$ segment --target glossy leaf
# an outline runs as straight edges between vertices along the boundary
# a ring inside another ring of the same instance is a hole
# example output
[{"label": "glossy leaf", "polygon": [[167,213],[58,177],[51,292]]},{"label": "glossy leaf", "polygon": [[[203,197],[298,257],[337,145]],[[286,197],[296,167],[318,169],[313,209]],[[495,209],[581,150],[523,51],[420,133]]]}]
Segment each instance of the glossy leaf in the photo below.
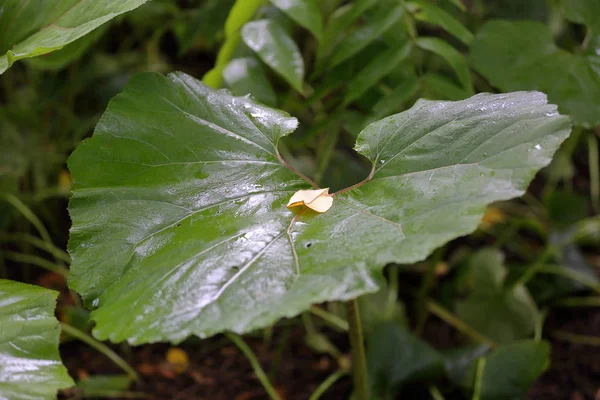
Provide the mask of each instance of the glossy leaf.
[{"label": "glossy leaf", "polygon": [[372,398],[392,398],[400,389],[403,384],[419,381],[424,381],[438,378],[444,375],[444,361],[441,355],[425,342],[412,335],[408,329],[393,322],[389,321],[380,324],[369,336],[367,342],[367,362]]},{"label": "glossy leaf", "polygon": [[262,66],[255,58],[239,58],[231,61],[223,71],[223,79],[234,95],[242,95],[251,94],[257,100],[267,105],[272,106],[276,105],[276,95],[269,81],[266,76]]},{"label": "glossy leaf", "polygon": [[385,7],[381,7],[366,24],[363,25],[355,31],[349,34],[334,50],[327,64],[327,68],[330,69],[340,64],[355,55],[369,45],[401,19],[404,13],[404,8],[400,5],[391,8]]},{"label": "glossy leaf", "polygon": [[203,82],[212,87],[217,88],[222,85],[223,77],[223,71],[233,57],[236,50],[241,43],[241,30],[244,25],[251,20],[258,9],[263,4],[263,0],[236,0],[227,18],[225,25],[225,41],[219,50],[214,67],[204,75]]},{"label": "glossy leaf", "polygon": [[125,0],[116,2],[109,0],[80,0],[75,2],[71,0],[41,1],[12,0],[5,0],[0,9],[0,75],[17,60],[41,55],[57,50],[89,33],[118,15],[134,9],[145,3],[148,0]]},{"label": "glossy leaf", "polygon": [[458,316],[477,331],[501,343],[505,343],[526,337],[532,333],[538,317],[538,310],[527,289],[522,285],[514,287],[504,284],[508,272],[503,263],[503,255],[495,249],[484,249],[473,255],[469,263],[472,285],[472,291],[466,299],[457,302],[456,309]]},{"label": "glossy leaf", "polygon": [[27,63],[35,68],[46,70],[58,70],[63,68],[81,57],[101,38],[109,24],[105,24],[86,35],[67,45],[62,49],[40,56],[26,59]]},{"label": "glossy leaf", "polygon": [[465,91],[471,95],[474,93],[471,75],[466,59],[459,51],[442,39],[431,37],[420,37],[416,39],[416,45],[421,49],[432,52],[444,58],[455,72]]},{"label": "glossy leaf", "polygon": [[0,279],[0,398],[14,400],[55,399],[58,390],[74,385],[60,359],[58,349],[60,329],[54,314],[57,292],[31,285]]},{"label": "glossy leaf", "polygon": [[304,74],[304,64],[300,50],[294,41],[282,27],[276,22],[269,20],[260,20],[247,23],[242,30],[242,37],[247,46],[258,54],[262,61],[280,75],[298,91],[303,92],[302,86]]},{"label": "glossy leaf", "polygon": [[[480,400],[494,400],[523,399],[527,398],[527,391],[529,387],[548,366],[550,362],[550,344],[545,341],[522,341],[511,344],[505,345],[491,352],[486,358],[479,384],[481,388]],[[476,362],[471,368],[469,387],[475,386]]]},{"label": "glossy leaf", "polygon": [[296,215],[285,206],[295,191],[311,187],[278,161],[277,142],[296,128],[297,121],[286,114],[255,103],[250,99],[211,89],[183,73],[165,76],[148,73],[135,76],[110,104],[92,138],[82,143],[69,159],[75,190],[69,207],[73,224],[69,245],[72,260],[70,284],[92,306],[97,338],[138,343],[166,340],[179,341],[191,334],[207,336],[224,331],[244,332],[272,324],[278,318],[295,316],[312,304],[330,300],[345,300],[379,289],[382,268],[389,262],[408,263],[420,260],[448,240],[474,231],[488,203],[521,195],[538,169],[549,163],[552,154],[569,133],[569,120],[557,114],[541,93],[483,94],[461,102],[419,102],[410,110],[369,125],[358,137],[357,149],[374,164],[369,181],[335,194],[332,208],[321,215],[307,210]]},{"label": "glossy leaf", "polygon": [[590,127],[600,124],[600,69],[595,71],[590,59],[564,51],[554,44],[552,34],[549,28],[541,23],[529,21],[492,21],[485,24],[478,33],[471,46],[471,58],[473,67],[488,79],[492,85],[506,91],[514,90],[533,89],[546,92],[550,100],[558,104],[561,111],[570,114],[575,123]]},{"label": "glossy leaf", "polygon": [[425,1],[421,1],[415,4],[419,8],[419,12],[414,16],[419,20],[438,26],[445,30],[465,44],[469,45],[473,39],[473,34],[464,25],[445,10],[431,3]]},{"label": "glossy leaf", "polygon": [[321,13],[316,1],[317,0],[270,0],[273,4],[287,15],[291,19],[311,32],[317,39],[321,40],[323,33],[323,26]]},{"label": "glossy leaf", "polygon": [[410,54],[412,46],[407,42],[404,46],[397,48],[391,48],[382,52],[369,62],[348,84],[348,88],[343,103],[346,105],[360,98],[366,92],[383,78],[389,74],[397,67],[399,63],[406,59]]}]

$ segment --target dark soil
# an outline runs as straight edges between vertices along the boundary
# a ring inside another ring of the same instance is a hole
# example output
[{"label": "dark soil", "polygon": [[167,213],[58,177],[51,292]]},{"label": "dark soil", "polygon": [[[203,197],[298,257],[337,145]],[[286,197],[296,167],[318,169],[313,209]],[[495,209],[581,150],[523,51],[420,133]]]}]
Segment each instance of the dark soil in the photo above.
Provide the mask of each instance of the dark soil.
[{"label": "dark soil", "polygon": [[[144,398],[150,400],[176,399],[195,400],[260,400],[268,398],[248,361],[238,348],[223,335],[205,340],[188,340],[179,346],[189,355],[190,365],[184,372],[177,374],[164,358],[170,346],[165,344],[144,345],[140,347],[112,346],[121,354],[128,354],[127,361],[138,371],[143,381],[142,385],[135,384],[130,388],[131,392],[143,393]],[[600,337],[600,309],[556,309],[549,316],[543,331],[552,344],[552,362],[548,369],[529,390],[529,398],[533,400],[600,400],[600,346],[575,343],[552,337],[556,331],[566,332],[589,336]],[[285,400],[306,400],[320,383],[339,368],[336,360],[327,355],[317,354],[304,343],[304,331],[301,325],[277,326],[270,341],[266,341],[262,336],[245,337],[246,342],[252,347],[266,373],[271,375],[275,388]],[[64,361],[73,377],[83,378],[97,374],[118,374],[122,373],[113,363],[90,347],[77,342],[71,342],[61,346]],[[436,318],[430,317],[423,335],[438,348],[450,348],[460,342],[460,336],[450,327]],[[345,376],[336,382],[321,399],[344,400],[350,397],[352,386],[350,376]],[[348,351],[345,335],[328,331],[328,336],[344,350]],[[404,391],[403,399],[424,399],[415,386],[415,390]],[[290,331],[286,343],[280,343],[285,337],[286,328]],[[462,398],[448,394],[447,400]],[[286,321],[289,325],[295,321]]]}]

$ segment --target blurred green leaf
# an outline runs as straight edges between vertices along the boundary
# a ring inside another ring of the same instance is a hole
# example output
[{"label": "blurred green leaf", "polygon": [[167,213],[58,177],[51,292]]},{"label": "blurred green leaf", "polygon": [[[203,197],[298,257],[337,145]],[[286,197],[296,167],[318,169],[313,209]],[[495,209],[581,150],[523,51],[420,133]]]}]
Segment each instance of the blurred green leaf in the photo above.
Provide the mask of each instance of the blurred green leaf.
[{"label": "blurred green leaf", "polygon": [[446,350],[441,353],[444,359],[445,370],[449,380],[454,383],[460,385],[464,385],[470,372],[470,369],[474,361],[489,352],[490,348],[487,344],[474,344],[470,345]]},{"label": "blurred green leaf", "polygon": [[212,46],[222,35],[227,18],[236,0],[208,0],[199,7],[194,15],[189,22],[187,22],[179,40],[180,47],[179,54],[185,54],[193,47],[196,42],[201,41],[205,42],[208,46]]},{"label": "blurred green leaf", "polygon": [[557,47],[554,43],[550,29],[541,23],[529,21],[503,21],[499,20],[486,23],[478,33],[471,47],[471,59],[473,67],[489,80],[491,84],[505,91],[518,90],[540,90],[548,94],[549,99],[559,105],[559,110],[570,115],[576,123],[588,128],[600,124],[600,72],[593,69],[588,58],[570,53]]},{"label": "blurred green leaf", "polygon": [[444,361],[441,355],[425,342],[412,335],[408,329],[392,321],[380,323],[367,338],[367,360],[371,397],[375,399],[384,398],[391,398],[398,393],[404,384],[435,379],[444,375]]},{"label": "blurred green leaf", "polygon": [[0,279],[0,398],[13,400],[26,399],[56,399],[57,389],[62,389],[75,385],[60,360],[58,349],[60,330],[59,324],[54,315],[56,300],[58,293],[41,287]]},{"label": "blurred green leaf", "polygon": [[521,285],[513,287],[505,286],[505,282],[508,271],[503,264],[503,254],[497,250],[489,248],[481,250],[474,254],[469,262],[470,273],[472,282],[471,292],[466,299],[456,301],[455,307],[457,315],[465,322],[477,331],[500,343],[505,343],[526,337],[532,333],[538,317],[537,307],[526,288]]},{"label": "blurred green leaf", "polygon": [[43,70],[58,70],[63,68],[72,62],[83,56],[89,48],[99,40],[108,28],[107,24],[94,30],[88,34],[67,45],[62,49],[37,57],[26,59],[26,62],[31,66]]},{"label": "blurred green leaf", "polygon": [[440,27],[458,39],[465,44],[469,45],[473,39],[473,34],[464,25],[448,12],[437,6],[425,0],[409,4],[418,8],[419,10],[415,15],[415,19]]},{"label": "blurred green leaf", "polygon": [[474,93],[471,75],[465,56],[445,41],[441,39],[433,37],[420,37],[416,39],[416,45],[421,49],[432,52],[444,58],[455,72],[465,91],[470,95]]},{"label": "blurred green leaf", "polygon": [[335,47],[330,58],[327,63],[326,68],[330,69],[347,60],[362,50],[389,29],[401,19],[404,13],[404,8],[400,5],[390,8],[386,7],[382,7],[363,25],[356,30],[347,35],[344,40]]},{"label": "blurred green leaf", "polygon": [[270,0],[273,4],[281,10],[290,18],[311,32],[318,40],[322,40],[323,32],[323,23],[320,9],[317,4],[316,0]]},{"label": "blurred green leaf", "polygon": [[587,25],[595,34],[600,34],[600,1],[596,0],[559,0],[559,6],[566,18],[574,22]]},{"label": "blurred green leaf", "polygon": [[204,75],[202,79],[204,83],[211,87],[216,88],[221,86],[223,79],[222,73],[224,69],[228,64],[241,42],[241,36],[240,32],[243,26],[253,18],[255,13],[263,3],[263,0],[236,0],[228,15],[225,25],[225,41],[219,50],[214,67]]},{"label": "blurred green leaf", "polygon": [[397,291],[393,291],[388,285],[384,285],[378,292],[362,296],[358,299],[363,329],[367,337],[380,326],[383,322],[392,322],[401,326],[408,326],[406,317],[404,304],[397,299],[398,295]]},{"label": "blurred green leaf", "polygon": [[335,47],[347,34],[346,30],[365,12],[376,4],[378,0],[358,0],[342,6],[335,10],[324,25],[323,39],[319,43],[317,51],[317,70],[322,69],[324,61]]},{"label": "blurred green leaf", "polygon": [[234,95],[240,96],[250,94],[257,100],[269,106],[274,106],[277,100],[276,95],[271,85],[266,76],[262,66],[255,58],[238,58],[231,61],[223,71],[223,77],[226,84]]},{"label": "blurred green leaf", "polygon": [[[549,365],[551,346],[547,341],[520,341],[499,347],[486,356],[480,383],[481,390],[480,395],[480,400],[509,400],[526,399],[529,387]],[[476,372],[476,363],[472,364],[468,387],[473,388]]]},{"label": "blurred green leaf", "polygon": [[405,43],[402,47],[389,49],[380,53],[365,66],[347,85],[348,88],[344,97],[343,106],[344,106],[359,98],[368,90],[375,85],[395,68],[397,67],[399,63],[406,59],[410,54],[412,47],[410,43]]},{"label": "blurred green leaf", "polygon": [[274,21],[268,20],[260,20],[247,23],[242,30],[242,38],[248,47],[258,54],[262,61],[280,75],[294,88],[299,92],[303,93],[304,64],[300,50],[294,41],[282,27]]},{"label": "blurred green leaf", "polygon": [[148,0],[125,0],[117,2],[109,0],[80,0],[76,2],[69,0],[46,1],[6,0],[0,8],[0,54],[5,54],[0,56],[0,75],[17,60],[37,56],[58,50],[82,37],[117,16],[138,7]]},{"label": "blurred green leaf", "polygon": [[417,92],[419,88],[419,79],[413,76],[410,76],[397,86],[389,93],[384,96],[374,105],[372,109],[375,115],[380,118],[387,115],[401,111],[401,107],[405,104],[405,102],[414,96]]},{"label": "blurred green leaf", "polygon": [[92,375],[83,380],[78,381],[76,387],[81,390],[82,398],[110,398],[117,397],[122,392],[126,391],[131,384],[131,379],[126,375]]},{"label": "blurred green leaf", "polygon": [[465,90],[454,83],[453,81],[442,75],[434,73],[427,73],[420,78],[423,83],[434,95],[429,98],[456,100],[461,100],[470,96]]}]

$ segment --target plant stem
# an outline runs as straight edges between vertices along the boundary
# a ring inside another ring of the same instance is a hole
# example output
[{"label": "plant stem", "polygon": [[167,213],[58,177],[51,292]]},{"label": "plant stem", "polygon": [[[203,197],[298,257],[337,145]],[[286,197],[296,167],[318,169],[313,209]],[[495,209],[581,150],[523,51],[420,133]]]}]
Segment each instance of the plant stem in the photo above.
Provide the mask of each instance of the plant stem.
[{"label": "plant stem", "polygon": [[475,341],[486,344],[493,348],[498,345],[491,339],[478,332],[463,321],[438,304],[431,300],[427,301],[427,307],[428,311],[435,315],[462,333],[468,336]]},{"label": "plant stem", "polygon": [[317,306],[312,306],[310,310],[311,313],[319,317],[332,326],[344,331],[348,331],[349,327],[347,322],[338,316],[334,314],[329,312],[324,309]]},{"label": "plant stem", "polygon": [[369,400],[367,378],[366,357],[365,353],[364,340],[357,298],[346,302],[348,316],[349,334],[352,356],[352,364],[354,385],[358,400]]},{"label": "plant stem", "polygon": [[340,369],[331,375],[317,387],[308,400],[318,400],[337,380],[346,374],[346,371]]},{"label": "plant stem", "polygon": [[592,336],[576,334],[559,330],[555,330],[550,334],[554,337],[561,340],[567,341],[571,343],[585,345],[596,346],[600,346],[600,337],[596,336]]},{"label": "plant stem", "polygon": [[592,207],[596,214],[600,214],[600,164],[598,146],[598,141],[595,135],[593,133],[588,136],[589,167],[590,183],[590,192]]},{"label": "plant stem", "polygon": [[250,363],[256,375],[260,381],[269,396],[273,400],[281,400],[280,396],[273,387],[255,355],[251,349],[243,340],[240,336],[232,333],[227,333],[226,335],[244,354]]},{"label": "plant stem", "polygon": [[476,368],[476,375],[474,385],[474,391],[473,395],[472,400],[480,400],[482,386],[483,374],[485,367],[486,362],[486,358],[482,357],[477,361]]},{"label": "plant stem", "polygon": [[140,383],[141,381],[135,370],[122,358],[110,348],[95,339],[86,333],[68,324],[61,322],[61,328],[63,332],[89,345],[104,355],[112,361],[124,371],[126,372],[130,379],[134,380]]},{"label": "plant stem", "polygon": [[573,297],[563,298],[553,305],[560,307],[600,307],[600,296],[591,296],[589,297]]}]

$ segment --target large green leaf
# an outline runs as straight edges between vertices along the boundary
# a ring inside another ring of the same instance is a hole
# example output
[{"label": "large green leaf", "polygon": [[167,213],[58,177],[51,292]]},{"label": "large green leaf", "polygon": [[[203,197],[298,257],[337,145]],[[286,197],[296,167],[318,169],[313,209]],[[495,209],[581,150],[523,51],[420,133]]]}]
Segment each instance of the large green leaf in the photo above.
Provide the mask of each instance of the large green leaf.
[{"label": "large green leaf", "polygon": [[522,285],[514,287],[504,284],[508,272],[503,263],[503,255],[496,249],[484,249],[476,253],[469,262],[472,285],[472,291],[466,299],[457,302],[456,309],[458,316],[478,331],[499,342],[505,343],[526,337],[532,333],[538,317],[538,310],[527,289]]},{"label": "large green leaf", "polygon": [[600,124],[600,69],[594,70],[591,57],[587,58],[580,55],[575,55],[558,48],[554,43],[550,29],[541,23],[529,21],[492,21],[485,24],[472,43],[471,58],[473,67],[490,81],[495,86],[505,91],[533,89],[547,93],[550,100],[557,103],[561,111],[570,114],[575,123],[590,127]]},{"label": "large green leaf", "polygon": [[57,390],[75,385],[60,360],[58,348],[60,330],[58,321],[54,318],[54,310],[58,293],[41,287],[0,279],[0,398],[15,400],[51,399],[56,398]]},{"label": "large green leaf", "polygon": [[391,262],[409,263],[420,260],[446,241],[475,230],[488,203],[521,195],[538,169],[549,163],[551,156],[569,132],[569,123],[541,93],[527,92],[499,95],[480,94],[462,102],[419,101],[413,108],[370,125],[359,135],[357,149],[374,163],[369,181],[335,195],[333,207],[322,215],[304,212],[296,217],[285,205],[295,191],[309,186],[278,161],[277,142],[296,128],[297,119],[244,98],[213,90],[181,72],[167,76],[147,73],[135,76],[109,106],[97,126],[94,136],[81,144],[68,161],[74,180],[74,193],[69,207],[73,223],[69,246],[73,258],[70,283],[94,309],[95,336],[138,343],[163,340],[179,341],[191,334],[207,336],[226,330],[244,332],[271,324],[279,318],[296,315],[314,303],[347,299],[378,290],[383,266]]},{"label": "large green leaf", "polygon": [[242,37],[244,41],[264,62],[293,86],[297,91],[302,92],[302,85],[304,74],[304,64],[300,50],[294,41],[288,34],[283,27],[276,22],[271,20],[260,20],[247,23],[242,29]]},{"label": "large green leaf", "polygon": [[0,7],[0,74],[10,67],[16,60],[45,54],[57,50],[85,35],[111,19],[119,15],[136,8],[148,0],[125,0],[121,1],[103,0],[58,0],[54,1],[38,0],[6,0]]},{"label": "large green leaf", "polygon": [[323,33],[323,26],[321,13],[316,1],[317,0],[270,0],[274,5],[280,9],[293,20],[311,32],[317,39],[321,40]]}]

